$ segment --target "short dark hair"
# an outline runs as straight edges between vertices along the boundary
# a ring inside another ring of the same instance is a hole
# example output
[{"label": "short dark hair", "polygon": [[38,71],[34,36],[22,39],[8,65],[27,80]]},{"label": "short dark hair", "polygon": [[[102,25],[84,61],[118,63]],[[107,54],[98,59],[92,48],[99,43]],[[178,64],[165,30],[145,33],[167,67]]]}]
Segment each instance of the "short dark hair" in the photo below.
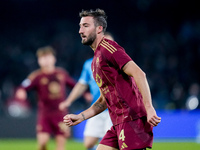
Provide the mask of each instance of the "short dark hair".
[{"label": "short dark hair", "polygon": [[94,18],[94,22],[95,26],[102,26],[103,28],[103,32],[106,32],[107,24],[107,17],[105,11],[101,9],[97,8],[96,10],[91,10],[93,9],[87,10],[81,10],[83,11],[79,13],[79,16],[82,17],[92,16]]}]

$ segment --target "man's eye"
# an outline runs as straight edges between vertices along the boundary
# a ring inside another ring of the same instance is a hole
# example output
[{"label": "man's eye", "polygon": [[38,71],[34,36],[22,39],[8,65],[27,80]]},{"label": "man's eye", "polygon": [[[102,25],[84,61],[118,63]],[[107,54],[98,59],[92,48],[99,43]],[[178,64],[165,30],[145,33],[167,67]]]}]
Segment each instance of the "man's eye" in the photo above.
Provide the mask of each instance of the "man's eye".
[{"label": "man's eye", "polygon": [[85,23],[84,27],[88,27],[90,25],[86,24]]}]

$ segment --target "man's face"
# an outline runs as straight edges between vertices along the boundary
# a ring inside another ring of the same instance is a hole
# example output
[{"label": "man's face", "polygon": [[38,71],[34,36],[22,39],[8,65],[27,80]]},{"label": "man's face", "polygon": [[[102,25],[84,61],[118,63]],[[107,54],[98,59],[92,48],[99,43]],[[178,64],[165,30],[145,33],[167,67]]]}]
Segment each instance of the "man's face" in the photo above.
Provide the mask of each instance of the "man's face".
[{"label": "man's face", "polygon": [[93,45],[91,44],[95,41],[96,37],[96,28],[94,24],[94,20],[93,17],[89,16],[85,17],[82,17],[80,21],[80,25],[79,23],[80,26],[79,33],[82,39],[82,44],[87,45]]},{"label": "man's face", "polygon": [[46,68],[54,66],[56,62],[56,59],[54,55],[49,53],[50,54],[47,54],[43,55],[38,58],[38,63],[41,68]]}]

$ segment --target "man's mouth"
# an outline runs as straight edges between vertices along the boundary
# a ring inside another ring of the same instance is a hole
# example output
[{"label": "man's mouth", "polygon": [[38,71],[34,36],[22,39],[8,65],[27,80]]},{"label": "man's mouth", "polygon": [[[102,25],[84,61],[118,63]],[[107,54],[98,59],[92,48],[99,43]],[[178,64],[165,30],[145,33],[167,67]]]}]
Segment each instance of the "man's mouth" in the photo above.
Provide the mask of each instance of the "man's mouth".
[{"label": "man's mouth", "polygon": [[87,38],[86,37],[85,35],[81,35],[82,40],[83,38]]},{"label": "man's mouth", "polygon": [[82,36],[82,39],[85,39],[86,37],[87,36]]}]

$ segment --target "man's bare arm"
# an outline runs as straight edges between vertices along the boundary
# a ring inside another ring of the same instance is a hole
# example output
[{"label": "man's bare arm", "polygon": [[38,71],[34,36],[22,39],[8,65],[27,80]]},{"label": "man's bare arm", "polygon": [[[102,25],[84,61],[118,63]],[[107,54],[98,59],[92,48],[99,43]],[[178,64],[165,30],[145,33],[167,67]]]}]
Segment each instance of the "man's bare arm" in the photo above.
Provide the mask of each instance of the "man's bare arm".
[{"label": "man's bare arm", "polygon": [[100,90],[101,94],[100,97],[98,99],[89,109],[90,110],[86,110],[81,113],[85,116],[85,119],[88,119],[104,111],[107,107],[105,99],[101,91]]},{"label": "man's bare arm", "polygon": [[63,120],[64,118],[64,123],[68,126],[73,126],[78,124],[83,121],[92,117],[100,113],[106,109],[107,107],[106,102],[104,97],[101,92],[101,94],[97,101],[89,108],[77,115],[73,114],[69,114],[65,116],[64,116]]},{"label": "man's bare arm", "polygon": [[158,117],[152,104],[151,94],[150,93],[150,89],[146,78],[146,74],[132,61],[130,61],[122,68],[124,72],[128,75],[133,77],[138,87],[140,92],[141,92],[143,98],[143,102],[146,110],[147,112],[147,117],[148,121],[152,126],[156,126],[161,120],[161,119],[162,118]]},{"label": "man's bare arm", "polygon": [[81,97],[86,90],[87,90],[88,86],[79,82],[78,81],[67,98],[64,102],[60,103],[59,108],[60,110],[64,110],[65,108],[70,106],[74,101]]}]

